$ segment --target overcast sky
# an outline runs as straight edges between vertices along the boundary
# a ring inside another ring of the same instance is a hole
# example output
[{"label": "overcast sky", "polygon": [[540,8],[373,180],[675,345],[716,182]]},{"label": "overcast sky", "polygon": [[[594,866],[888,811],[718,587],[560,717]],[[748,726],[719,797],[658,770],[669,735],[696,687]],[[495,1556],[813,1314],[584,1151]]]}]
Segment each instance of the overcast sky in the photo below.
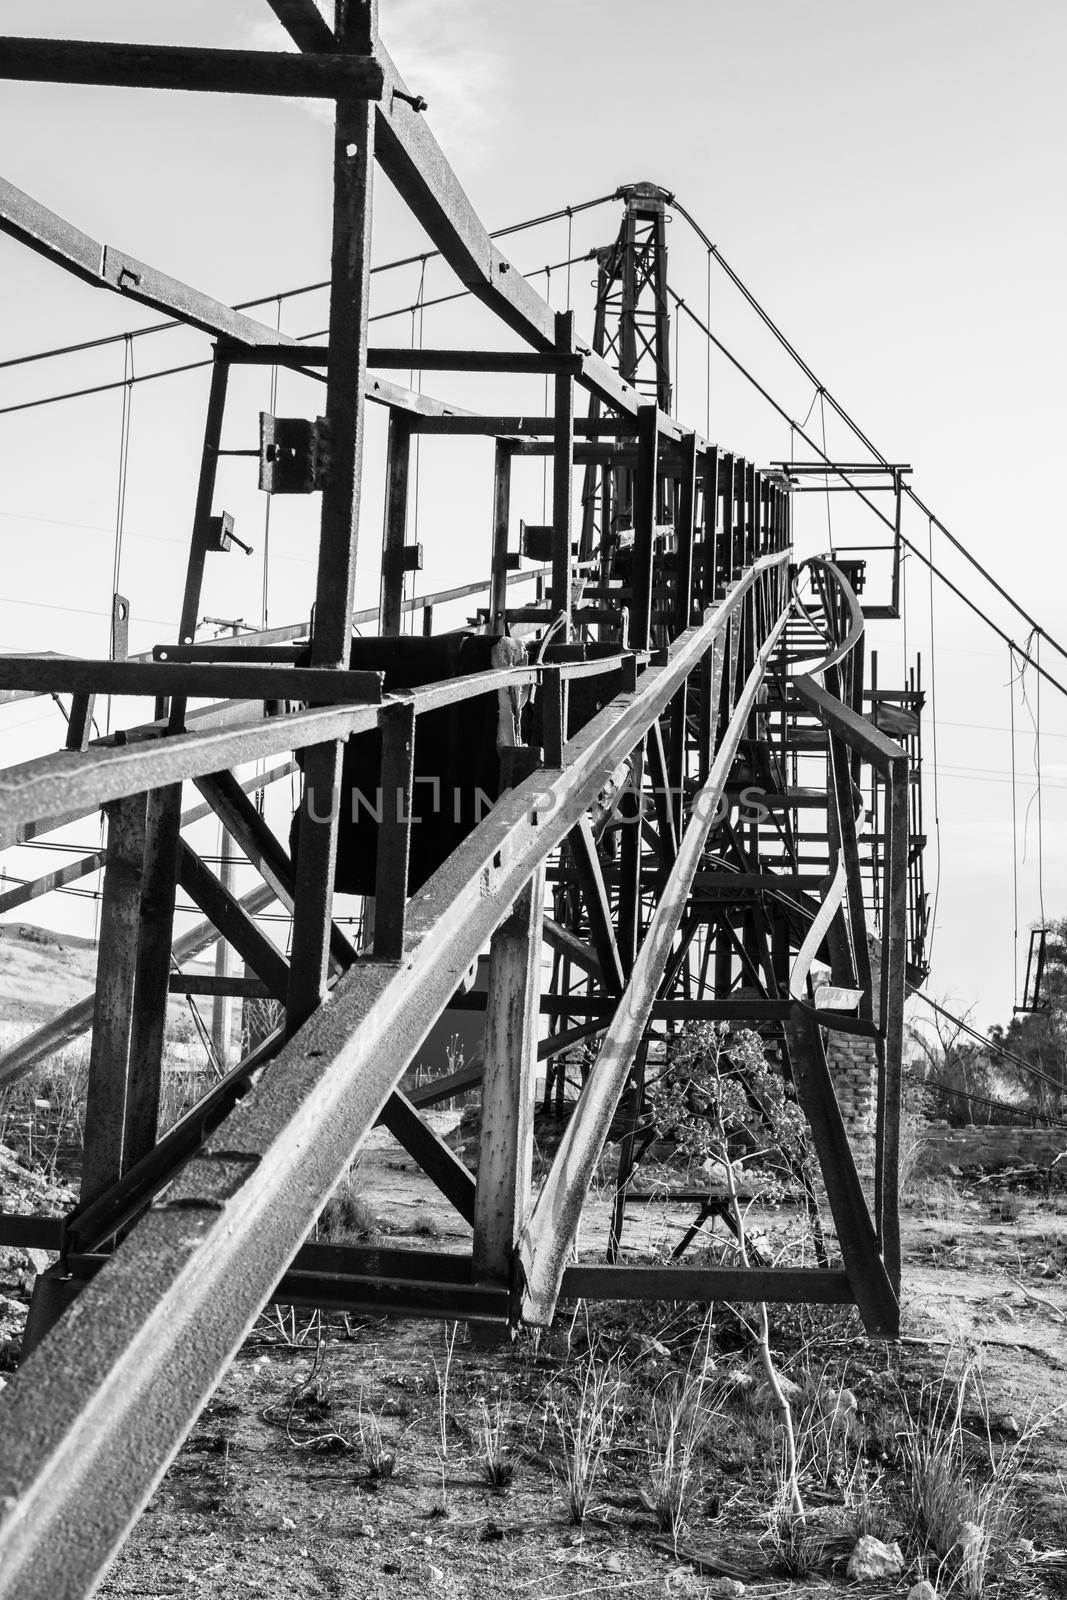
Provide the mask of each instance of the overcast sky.
[{"label": "overcast sky", "polygon": [[[1067,12],[1051,0],[898,3],[666,0],[544,0],[537,5],[381,0],[381,31],[487,225],[494,228],[650,178],[678,194],[814,368],[890,459],[912,463],[914,488],[1055,636],[1067,638],[1062,539],[1065,331],[1062,288]],[[88,231],[230,302],[321,280],[328,262],[330,127],[322,106],[268,100],[6,84],[0,103],[0,173]],[[941,878],[931,991],[976,1007],[982,1024],[1006,1019],[1012,1002],[1012,801],[1007,648],[944,592],[935,604]],[[114,393],[0,417],[1,647],[104,653],[112,575],[122,396]],[[200,371],[134,389],[119,586],[133,601],[133,649],[165,640],[174,628],[207,388]],[[0,32],[284,48],[266,4],[198,0],[153,7],[121,0],[0,3]],[[0,359],[157,321],[116,297],[84,287],[7,239],[0,239]],[[476,577],[486,568],[490,496],[488,446],[422,451],[418,534],[426,548],[425,588]],[[727,446],[762,461],[789,454],[789,429],[714,358],[708,399],[706,353],[689,329],[679,345],[678,414]],[[130,352],[138,373],[204,357],[205,339],[175,332],[0,374],[0,409],[55,391],[120,380]],[[214,558],[204,611],[261,620],[263,506],[248,462],[227,465],[219,493],[257,554]],[[710,285],[713,328],[817,438],[823,420],[810,383],[788,365],[720,273]],[[1067,722],[1062,694],[1042,691],[1045,910],[1066,914]],[[277,502],[272,510],[269,621],[297,621],[309,608],[317,502]],[[1033,674],[1016,693],[1021,927],[1039,916],[1033,797]],[[360,601],[370,602],[381,516],[383,415],[369,418]],[[0,713],[9,760],[56,746],[58,718],[40,702]],[[706,256],[676,215],[670,231],[671,280],[703,316],[708,289]],[[420,249],[421,236],[382,179],[376,193],[376,260]],[[488,318],[467,308],[425,313],[425,342],[503,342]],[[930,608],[925,576],[913,561],[907,578],[907,647],[930,683]],[[934,534],[935,558],[1021,643],[1027,629]],[[566,259],[569,233],[562,221],[505,246],[523,271]],[[227,443],[252,446],[267,378],[253,373],[235,387]],[[571,301],[588,331],[591,271],[584,263],[550,275],[552,303]],[[572,255],[612,236],[619,209],[610,205],[573,219]],[[406,305],[419,287],[418,268],[375,279],[374,310]],[[802,548],[826,548],[826,504],[813,496],[797,510]],[[882,684],[901,671],[903,629],[872,628]],[[322,294],[285,303],[282,324],[295,333],[325,326]],[[879,542],[878,527],[833,496],[831,532]],[[313,415],[322,391],[283,379],[278,411]],[[531,470],[517,487],[516,515],[540,518],[541,477]],[[425,388],[470,404],[471,384],[434,377]],[[540,386],[494,391],[526,409],[541,409]],[[828,419],[829,452],[854,459],[857,445]],[[41,904],[40,920],[65,925],[80,902]],[[411,317],[381,323],[376,337],[409,343]],[[22,852],[10,869],[28,876],[56,859]],[[454,279],[431,262],[424,293],[446,293]],[[932,741],[927,727],[927,822],[933,835]],[[1067,684],[1067,662],[1045,646],[1044,663]],[[913,516],[905,531],[925,548],[926,523]],[[937,852],[931,838],[926,877],[934,888]]]}]

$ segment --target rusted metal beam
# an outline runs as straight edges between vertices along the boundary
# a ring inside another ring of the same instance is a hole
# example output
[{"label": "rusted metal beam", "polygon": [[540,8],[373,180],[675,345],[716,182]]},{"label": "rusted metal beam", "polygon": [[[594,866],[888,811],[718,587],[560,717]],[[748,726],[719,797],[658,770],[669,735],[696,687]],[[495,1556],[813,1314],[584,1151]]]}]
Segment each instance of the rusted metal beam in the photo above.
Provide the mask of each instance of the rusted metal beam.
[{"label": "rusted metal beam", "polygon": [[395,1088],[385,1102],[378,1120],[419,1164],[467,1224],[476,1225],[475,1177],[438,1134],[423,1121],[415,1104]]},{"label": "rusted metal beam", "polygon": [[847,1274],[840,1270],[812,1268],[718,1268],[671,1266],[657,1267],[583,1264],[565,1267],[559,1298],[630,1301],[710,1302],[714,1301],[829,1304],[849,1303],[853,1297]]},{"label": "rusted metal beam", "polygon": [[122,1176],[130,1070],[130,1049],[145,844],[146,796],[141,792],[108,807],[108,860],[103,885],[96,989],[94,998],[81,1185],[81,1199],[90,1201]]},{"label": "rusted metal beam", "polygon": [[844,1265],[856,1304],[869,1336],[894,1338],[899,1335],[899,1303],[879,1250],[879,1243],[856,1169],[855,1161],[828,1069],[817,1015],[802,1005],[796,1005],[786,1027],[793,1078],[801,1108],[805,1113],[820,1163]]},{"label": "rusted metal beam", "polygon": [[381,709],[373,705],[305,711],[123,745],[95,746],[85,753],[60,752],[0,770],[0,849],[22,841],[20,825],[46,819],[48,824],[33,833],[52,830],[112,800],[151,788],[196,777],[296,749],[332,736],[339,738],[377,726]]},{"label": "rusted metal beam", "polygon": [[[88,1030],[93,1020],[94,996],[90,996],[72,1006],[0,1054],[0,1089],[15,1082],[35,1065],[49,1058]],[[192,959],[213,945],[219,937],[218,929],[209,922],[201,922],[174,942],[173,958],[176,963]],[[252,915],[268,906],[275,898],[272,890],[262,885],[243,898],[240,903],[248,914]]]},{"label": "rusted metal beam", "polygon": [[532,1171],[534,1101],[538,1035],[538,1005],[541,983],[541,929],[544,889],[543,871],[539,869],[520,893],[508,915],[497,926],[490,945],[487,1006],[483,1042],[482,1117],[474,1225],[473,1268],[477,1279],[511,1283],[515,1247],[528,1212]]},{"label": "rusted metal beam", "polygon": [[384,78],[381,66],[371,57],[348,54],[318,54],[6,36],[0,39],[0,79],[239,94],[334,98],[350,96],[373,100],[381,96]]},{"label": "rusted metal beam", "polygon": [[[348,668],[359,531],[363,449],[375,141],[375,111],[367,100],[348,97],[338,100],[334,129],[333,206],[329,327],[330,363],[326,407],[330,442],[330,467],[323,493],[311,654],[311,665],[341,673]],[[305,759],[305,784],[299,812],[300,890],[294,909],[287,1025],[292,1030],[308,1018],[325,995],[333,889],[339,825],[337,800],[341,787],[343,743],[337,738],[312,746]],[[367,0],[355,0],[338,14],[336,48],[372,53],[376,47],[376,7]]]},{"label": "rusted metal beam", "polygon": [[570,835],[569,847],[585,903],[591,938],[600,968],[602,982],[609,993],[617,994],[622,991],[625,975],[614,927],[610,897],[589,819],[583,815]]},{"label": "rusted metal beam", "polygon": [[[267,0],[269,6],[300,50],[311,52],[328,52],[336,48],[336,41],[332,26],[319,0]],[[331,0],[325,0],[325,4],[332,10]]]},{"label": "rusted metal beam", "polygon": [[524,1275],[523,1314],[528,1321],[544,1326],[552,1315],[592,1174],[653,1008],[660,979],[684,913],[690,885],[697,868],[746,723],[789,613],[782,611],[762,645],[713,760],[707,781],[693,802],[691,816],[644,939],[577,1106],[567,1126],[521,1242],[520,1255]]},{"label": "rusted metal beam", "polygon": [[0,685],[10,688],[29,688],[39,693],[90,693],[139,696],[178,695],[189,698],[259,699],[368,704],[381,703],[382,673],[363,671],[325,671],[321,668],[251,664],[228,660],[223,663],[162,661],[141,663],[94,658],[64,658],[20,655],[0,657]]},{"label": "rusted metal beam", "polygon": [[[509,906],[595,798],[609,773],[664,709],[724,623],[730,601],[672,646],[663,665],[647,668],[634,692],[618,697],[568,742],[563,770],[537,773],[504,796],[412,902],[404,959],[400,965],[364,961],[339,980],[329,1001],[298,1031],[78,1299],[76,1312],[53,1329],[0,1396],[0,1491],[11,1510],[0,1527],[0,1581],[9,1591],[79,1596],[99,1574],[170,1460],[198,1410],[297,1249],[327,1195],[422,1041]],[[64,1374],[42,1411],[35,1382],[53,1370]],[[81,1530],[76,1549],[58,1534],[73,1518]]]},{"label": "rusted metal beam", "polygon": [[379,631],[384,636],[400,635],[403,610],[405,572],[404,557],[407,530],[411,444],[411,426],[407,413],[392,409],[389,416],[386,470],[386,491],[381,572],[381,589]]},{"label": "rusted metal beam", "polygon": [[166,312],[200,330],[244,344],[279,341],[277,330],[237,311],[114,247],[98,241],[0,177],[0,230],[96,287],[106,287],[149,307]]}]

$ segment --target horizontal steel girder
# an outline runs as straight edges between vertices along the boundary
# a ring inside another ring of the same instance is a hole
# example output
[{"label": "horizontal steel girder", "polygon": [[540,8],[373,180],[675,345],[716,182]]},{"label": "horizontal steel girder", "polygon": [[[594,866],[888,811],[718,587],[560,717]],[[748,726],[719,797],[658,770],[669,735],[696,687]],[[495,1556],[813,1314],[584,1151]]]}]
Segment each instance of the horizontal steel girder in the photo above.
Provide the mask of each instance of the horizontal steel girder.
[{"label": "horizontal steel girder", "polygon": [[384,75],[380,64],[371,57],[159,45],[9,36],[0,38],[0,79],[241,94],[333,98],[344,96],[376,100],[383,91]]}]

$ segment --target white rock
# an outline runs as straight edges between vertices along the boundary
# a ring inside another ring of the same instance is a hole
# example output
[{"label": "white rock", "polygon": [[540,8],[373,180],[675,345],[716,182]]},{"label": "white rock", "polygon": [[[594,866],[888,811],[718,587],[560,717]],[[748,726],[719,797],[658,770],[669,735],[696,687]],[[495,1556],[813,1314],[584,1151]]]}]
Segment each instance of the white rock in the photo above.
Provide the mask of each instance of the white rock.
[{"label": "white rock", "polygon": [[852,1579],[879,1579],[898,1576],[903,1570],[905,1563],[898,1543],[888,1545],[870,1535],[864,1535],[858,1541],[848,1561],[847,1576]]},{"label": "white rock", "polygon": [[907,1600],[938,1600],[938,1592],[927,1579],[922,1579],[909,1590]]},{"label": "white rock", "polygon": [[[790,1405],[794,1405],[801,1399],[802,1393],[801,1387],[791,1379],[781,1374],[776,1374],[778,1386],[785,1401]],[[778,1398],[773,1389],[767,1382],[762,1382],[756,1392],[756,1398],[763,1406],[774,1407],[778,1406]]]},{"label": "white rock", "polygon": [[972,1521],[966,1521],[961,1526],[957,1544],[961,1550],[965,1561],[969,1559],[974,1560],[982,1551],[989,1541],[989,1536],[981,1526]]}]

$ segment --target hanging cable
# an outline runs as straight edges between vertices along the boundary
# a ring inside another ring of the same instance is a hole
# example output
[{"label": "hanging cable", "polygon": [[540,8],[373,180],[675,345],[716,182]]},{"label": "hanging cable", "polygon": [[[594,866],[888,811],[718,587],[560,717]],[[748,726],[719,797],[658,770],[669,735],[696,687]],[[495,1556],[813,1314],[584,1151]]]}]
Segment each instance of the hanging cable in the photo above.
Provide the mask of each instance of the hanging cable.
[{"label": "hanging cable", "polygon": [[[930,696],[933,766],[933,788],[935,844],[935,881],[932,911],[929,928],[928,956],[932,964],[941,881],[941,865],[942,861],[939,807],[939,781],[938,726],[936,696],[936,640],[933,568],[931,563],[929,577],[930,678]],[[928,534],[932,547],[932,528],[928,528]]]},{"label": "hanging cable", "polygon": [[[58,392],[31,400],[18,402],[0,407],[0,416],[15,414],[71,400],[91,397],[123,388],[123,379]],[[213,366],[213,358],[188,362],[135,376],[131,381],[135,384],[141,384]],[[473,293],[469,287],[423,301],[423,309],[437,306],[467,298]],[[588,252],[552,265],[552,269],[540,268],[522,274],[528,281],[538,277],[545,271],[561,269],[588,259]],[[369,325],[409,314],[413,306],[409,304],[371,315],[368,319]],[[297,335],[299,342],[313,342],[327,337],[328,329],[318,329]],[[324,373],[318,370],[299,367],[292,370],[321,383],[326,381]],[[421,256],[409,260],[422,261]],[[425,258],[432,259],[432,252]]]},{"label": "hanging cable", "polygon": [[572,247],[573,215],[572,209],[568,206],[567,211],[566,281],[566,310],[570,312],[572,308],[571,291],[571,272],[573,245]]},{"label": "hanging cable", "polygon": [[[1023,820],[1023,850],[1022,861],[1025,866],[1027,859],[1030,814],[1040,799],[1041,783],[1039,752],[1039,721],[1034,708],[1031,704],[1026,685],[1025,666],[1031,660],[1023,651],[1018,651],[1024,662],[1018,678],[1022,703],[1028,714],[1034,731],[1034,742],[1032,754],[1032,761],[1035,777],[1035,787],[1027,802]],[[1026,640],[1029,647],[1033,634]],[[1039,837],[1039,862],[1040,860],[1041,841]]]},{"label": "hanging cable", "polygon": [[1018,980],[1019,966],[1018,951],[1019,929],[1019,874],[1017,828],[1015,707],[1014,698],[1014,657],[1013,648],[1009,643],[1009,677],[1008,681],[1010,721],[1011,759],[1011,807],[1012,841],[1013,909],[1013,1008],[1018,1003]]},{"label": "hanging cable", "polygon": [[679,392],[680,384],[680,319],[675,317],[675,352],[672,388],[672,400],[671,415],[676,419],[680,416]]},{"label": "hanging cable", "polygon": [[913,984],[906,982],[908,992],[925,1003],[935,1012],[954,1024],[989,1051],[1062,1093],[1064,1087],[1063,1083],[978,1031],[963,1019],[956,1016]]},{"label": "hanging cable", "polygon": [[[116,491],[115,530],[113,553],[112,598],[120,591],[121,565],[122,561],[132,402],[132,383],[134,379],[132,341],[127,337],[124,348],[124,365],[118,465]],[[114,615],[112,610],[109,653],[113,657],[115,648]]]},{"label": "hanging cable", "polygon": [[[270,493],[265,498],[263,538],[263,559],[261,613],[261,626],[265,631],[269,625],[269,562],[271,509],[273,497]],[[273,363],[270,370],[268,409],[272,416],[276,414],[277,408],[278,378],[278,365]],[[282,323],[282,299],[279,295],[276,302],[276,330],[280,335]]]},{"label": "hanging cable", "polygon": [[[63,346],[50,348],[0,360],[0,370],[101,348],[128,339],[139,338],[190,326],[181,319],[169,319],[144,327]],[[614,200],[616,195],[604,195],[492,231],[487,236],[491,239],[504,238],[557,220],[566,215],[570,217]],[[246,311],[268,305],[277,300],[288,300],[330,288],[330,280],[323,280],[284,291],[273,291],[265,295],[235,303],[233,311]],[[372,266],[370,270],[372,277],[440,256],[440,251],[399,258]]]},{"label": "hanging cable", "polygon": [[[733,269],[696,220],[675,197],[672,202],[673,209],[687,222],[752,309],[799,368],[824,395],[833,409],[861,444],[883,465],[887,464],[886,458],[832,394],[821,383],[812,369]],[[930,520],[955,548],[1016,611],[1033,628],[1062,655],[1067,656],[1067,649],[1043,629],[931,510],[908,484],[901,486],[917,509]]]},{"label": "hanging cable", "polygon": [[[548,488],[548,459],[547,454],[543,459],[542,486],[542,523],[547,523]],[[551,307],[551,277],[552,269],[549,265],[542,269],[546,278],[545,297]],[[544,379],[544,415],[549,415],[549,378],[546,372]]]},{"label": "hanging cable", "polygon": [[[112,580],[108,643],[108,656],[114,660],[118,641],[117,636],[116,597],[120,592],[131,423],[132,413],[132,385],[135,379],[132,341],[127,337],[124,346],[124,370],[116,490]],[[105,732],[109,734],[111,728],[112,698],[109,694],[106,701]]]},{"label": "hanging cable", "polygon": [[[706,422],[705,431],[706,437],[710,438],[711,434],[711,344],[709,340],[706,349]],[[707,252],[706,275],[706,321],[709,328],[711,324],[711,271],[712,255],[710,247]]]},{"label": "hanging cable", "polygon": [[[1041,679],[1038,675],[1035,690],[1035,758],[1037,793],[1038,876],[1039,906],[1042,929],[1046,928],[1046,919],[1044,899],[1043,846],[1043,803],[1041,749]],[[1041,636],[1036,633],[1036,659],[1040,666]]]},{"label": "hanging cable", "polygon": [[[833,549],[832,520],[831,516],[829,474],[824,474],[827,533],[829,548]],[[827,452],[826,419],[825,412],[825,393],[820,389],[818,397],[820,403],[821,423],[822,449],[824,461],[829,459]]]},{"label": "hanging cable", "polygon": [[[419,532],[421,432],[416,429],[414,438],[413,537],[412,542],[417,544]],[[416,299],[418,322],[417,344],[420,351],[424,348],[424,325],[426,264],[428,258],[424,257],[421,261],[419,283]],[[413,309],[412,316],[411,334],[412,348],[416,343],[416,313]],[[409,634],[414,631],[414,611],[407,614],[407,626]],[[417,371],[418,383],[417,393],[422,394],[422,368]],[[407,582],[406,573],[401,578],[403,600]],[[412,372],[412,382],[416,375]]]}]

